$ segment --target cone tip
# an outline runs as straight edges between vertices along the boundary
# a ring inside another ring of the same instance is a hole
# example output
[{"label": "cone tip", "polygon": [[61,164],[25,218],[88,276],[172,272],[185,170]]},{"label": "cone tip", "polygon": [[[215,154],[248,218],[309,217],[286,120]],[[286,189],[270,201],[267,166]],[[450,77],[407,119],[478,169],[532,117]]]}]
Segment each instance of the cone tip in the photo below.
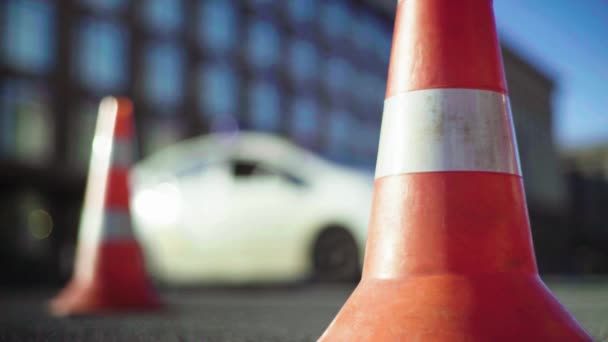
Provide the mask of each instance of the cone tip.
[{"label": "cone tip", "polygon": [[99,108],[100,115],[113,115],[118,109],[118,102],[116,98],[111,96],[107,96],[102,99],[100,103]]},{"label": "cone tip", "polygon": [[133,102],[128,98],[124,97],[106,96],[101,100],[99,108],[99,115],[106,117],[115,117],[115,133],[117,137],[121,137],[128,138],[132,136],[132,122]]},{"label": "cone tip", "polygon": [[443,88],[462,88],[488,90],[506,94],[507,89],[491,0],[409,0],[398,2],[387,87],[386,98],[405,92],[416,90]]}]

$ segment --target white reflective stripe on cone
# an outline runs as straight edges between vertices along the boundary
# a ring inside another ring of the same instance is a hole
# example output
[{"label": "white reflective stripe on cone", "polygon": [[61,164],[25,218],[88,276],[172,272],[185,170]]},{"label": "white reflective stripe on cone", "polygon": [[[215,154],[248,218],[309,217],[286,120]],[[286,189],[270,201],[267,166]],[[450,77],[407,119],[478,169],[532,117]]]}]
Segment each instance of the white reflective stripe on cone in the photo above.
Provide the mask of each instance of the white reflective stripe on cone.
[{"label": "white reflective stripe on cone", "polygon": [[102,232],[102,240],[116,240],[133,239],[133,233],[131,219],[129,213],[124,211],[120,211],[110,210],[106,209],[103,219]]},{"label": "white reflective stripe on cone", "polygon": [[112,165],[117,166],[128,167],[132,165],[133,157],[132,144],[127,140],[123,138],[115,138],[114,142],[112,146]]},{"label": "white reflective stripe on cone", "polygon": [[507,96],[498,92],[472,89],[427,89],[398,94],[386,100],[383,115],[376,172],[376,178],[404,173],[448,171],[477,171],[498,172],[521,175],[513,126]]}]

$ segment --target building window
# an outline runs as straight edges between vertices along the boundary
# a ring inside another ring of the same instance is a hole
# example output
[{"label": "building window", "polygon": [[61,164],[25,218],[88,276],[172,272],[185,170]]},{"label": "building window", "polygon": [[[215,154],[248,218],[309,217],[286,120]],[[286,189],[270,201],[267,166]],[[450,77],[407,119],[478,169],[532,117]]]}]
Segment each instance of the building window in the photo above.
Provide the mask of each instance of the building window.
[{"label": "building window", "polygon": [[50,111],[50,103],[49,92],[47,88],[39,84],[23,80],[5,80],[0,86],[0,152],[4,158],[12,158],[33,163],[42,163],[50,160],[53,152],[53,140],[54,136],[53,123]]},{"label": "building window", "polygon": [[102,12],[113,12],[125,9],[127,4],[128,4],[128,0],[80,0],[80,2],[89,8],[95,11]]},{"label": "building window", "polygon": [[198,28],[197,31],[199,40],[206,53],[213,54],[224,54],[231,53],[235,48],[238,38],[238,32],[237,11],[233,2],[225,0],[215,0],[211,1],[203,1],[199,2]]},{"label": "building window", "polygon": [[348,162],[350,159],[348,152],[349,143],[353,138],[350,125],[350,114],[342,110],[332,110],[329,114],[329,127],[328,146],[327,150],[331,159],[341,162]]},{"label": "building window", "polygon": [[371,168],[375,161],[379,136],[379,129],[376,125],[369,121],[365,121],[357,120],[352,123],[351,131],[356,131],[354,132],[358,138],[356,143],[351,145],[352,152],[354,155],[354,160],[359,167]]},{"label": "building window", "polygon": [[[384,99],[385,88],[386,88],[384,79],[368,71],[361,71],[356,74],[357,81],[352,83],[356,84],[352,89],[355,101],[360,109],[367,111],[376,111],[380,112],[382,110],[382,106]],[[378,113],[374,113],[371,115],[375,115]]]},{"label": "building window", "polygon": [[304,146],[311,147],[314,143],[318,135],[317,132],[319,128],[318,115],[319,108],[315,100],[309,97],[296,97],[291,104],[290,108],[291,118],[291,128],[292,134],[296,141]]},{"label": "building window", "polygon": [[126,87],[128,80],[128,68],[127,33],[125,29],[110,21],[89,18],[82,20],[76,31],[76,56],[75,60],[76,66],[74,73],[81,83],[91,90],[97,93],[104,93],[120,91]]},{"label": "building window", "polygon": [[383,69],[387,68],[390,55],[392,44],[392,35],[390,30],[385,27],[379,27],[379,30],[377,34],[378,39],[375,42],[375,46],[374,50],[378,59],[383,63]]},{"label": "building window", "polygon": [[304,40],[295,40],[291,42],[288,51],[288,67],[290,78],[294,84],[300,87],[309,85],[314,82],[315,78],[318,73],[318,59],[316,47],[311,42]]},{"label": "building window", "polygon": [[226,120],[232,120],[237,113],[239,100],[239,89],[240,83],[237,75],[231,66],[224,64],[214,64],[202,67],[199,73],[199,89],[198,93],[200,109],[204,116],[211,119],[213,124]]},{"label": "building window", "polygon": [[317,0],[291,0],[284,2],[286,7],[287,15],[291,24],[296,27],[302,25],[309,23],[313,21],[317,10],[318,2]]},{"label": "building window", "polygon": [[377,47],[376,41],[380,39],[380,35],[377,28],[377,23],[371,15],[365,12],[363,12],[357,19],[357,24],[353,26],[353,34],[349,36],[355,48],[365,56],[374,56],[374,51]]},{"label": "building window", "polygon": [[345,39],[347,38],[350,28],[352,17],[351,11],[348,5],[342,1],[326,1],[321,8],[321,29],[328,42],[332,42]]},{"label": "building window", "polygon": [[177,104],[181,99],[184,89],[183,83],[184,63],[183,49],[178,45],[173,43],[152,43],[147,46],[144,55],[144,63],[143,84],[145,96],[150,103],[157,105],[172,106]]},{"label": "building window", "polygon": [[271,22],[267,21],[255,20],[249,26],[248,31],[248,35],[246,44],[247,48],[247,60],[249,65],[256,71],[265,71],[274,67],[279,63],[280,45],[280,39],[279,34],[276,28]]},{"label": "building window", "polygon": [[352,82],[354,77],[353,73],[353,69],[350,63],[344,59],[339,57],[331,57],[326,60],[325,69],[323,73],[324,83],[331,97],[341,97],[348,93],[351,87],[355,86]]},{"label": "building window", "polygon": [[248,87],[248,97],[251,116],[251,123],[254,129],[266,131],[277,131],[280,125],[280,98],[277,86],[273,83],[266,81],[256,81]]},{"label": "building window", "polygon": [[184,15],[183,0],[145,0],[140,5],[140,12],[143,22],[147,28],[160,33],[175,33],[180,31],[184,21]]},{"label": "building window", "polygon": [[273,4],[273,0],[246,0],[247,5],[251,8],[255,10],[266,10],[266,11],[272,8]]},{"label": "building window", "polygon": [[2,41],[2,56],[6,64],[27,72],[46,73],[53,65],[55,54],[55,10],[50,2],[44,1],[22,0],[10,0],[0,6],[3,11],[0,15],[3,19]]}]

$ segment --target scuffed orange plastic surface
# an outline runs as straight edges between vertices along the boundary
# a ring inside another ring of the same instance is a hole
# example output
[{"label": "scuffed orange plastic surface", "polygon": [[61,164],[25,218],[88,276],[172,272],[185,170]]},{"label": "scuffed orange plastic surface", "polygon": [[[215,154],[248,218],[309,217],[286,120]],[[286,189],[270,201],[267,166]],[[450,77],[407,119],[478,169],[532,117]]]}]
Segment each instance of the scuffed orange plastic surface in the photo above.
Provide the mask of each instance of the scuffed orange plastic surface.
[{"label": "scuffed orange plastic surface", "polygon": [[591,341],[591,339],[544,285],[537,274],[531,241],[521,178],[510,174],[479,172],[428,172],[384,177],[376,180],[374,201],[362,280],[321,339],[323,341]]}]

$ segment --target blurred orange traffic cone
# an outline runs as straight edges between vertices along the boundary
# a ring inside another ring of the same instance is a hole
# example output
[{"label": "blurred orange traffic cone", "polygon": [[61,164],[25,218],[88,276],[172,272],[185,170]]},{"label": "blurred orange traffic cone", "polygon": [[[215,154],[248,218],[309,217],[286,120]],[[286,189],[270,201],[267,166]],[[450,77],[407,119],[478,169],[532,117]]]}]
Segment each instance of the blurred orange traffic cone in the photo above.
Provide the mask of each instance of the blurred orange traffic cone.
[{"label": "blurred orange traffic cone", "polygon": [[74,275],[70,283],[51,303],[52,312],[59,315],[129,310],[149,310],[160,307],[160,302],[147,277],[142,251],[133,234],[129,211],[129,199],[128,172],[131,165],[133,148],[132,104],[128,99],[107,97],[101,101],[93,145],[87,186],[78,242]]},{"label": "blurred orange traffic cone", "polygon": [[405,0],[398,3],[397,13],[376,173],[374,198],[362,281],[320,339],[324,341],[588,341],[592,340],[543,284],[538,275],[531,240],[523,187],[491,0]]}]

